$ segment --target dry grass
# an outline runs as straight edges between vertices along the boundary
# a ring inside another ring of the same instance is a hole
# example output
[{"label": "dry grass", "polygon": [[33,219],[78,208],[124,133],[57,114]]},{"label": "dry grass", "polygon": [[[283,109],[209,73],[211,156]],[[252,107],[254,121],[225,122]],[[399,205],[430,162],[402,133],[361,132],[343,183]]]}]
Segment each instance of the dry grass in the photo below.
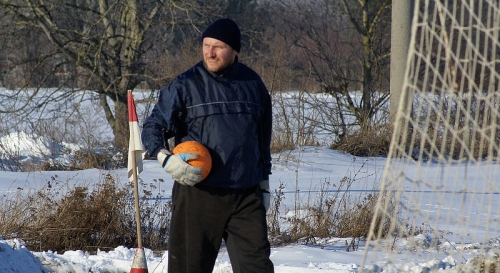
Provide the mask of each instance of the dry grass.
[{"label": "dry grass", "polygon": [[349,133],[337,143],[330,146],[331,149],[333,149],[357,156],[374,156],[387,155],[389,151],[390,143],[392,135],[392,126],[388,124],[373,126]]},{"label": "dry grass", "polygon": [[412,113],[414,119],[409,125],[407,135],[401,137],[400,142],[406,144],[407,151],[415,160],[419,159],[426,161],[430,159],[443,158],[447,160],[472,160],[498,157],[498,144],[500,140],[500,119],[494,114],[498,112],[498,95],[492,96],[488,93],[471,92],[464,99],[453,95],[433,94],[422,102],[431,105],[427,114],[420,104],[416,108],[420,111]]},{"label": "dry grass", "polygon": [[471,259],[470,259],[466,265],[460,266],[458,272],[463,273],[467,273],[471,272],[476,273],[500,273],[500,258],[496,257],[482,258],[476,257]]},{"label": "dry grass", "polygon": [[[12,196],[3,196],[0,212],[0,233],[5,238],[21,238],[29,249],[37,251],[62,251],[79,249],[93,253],[98,249],[105,250],[114,248],[118,246],[135,247],[137,243],[134,200],[131,184],[120,186],[115,178],[108,174],[104,174],[91,186],[70,187],[69,183],[61,181],[55,176],[40,190],[26,193],[24,189],[20,189]],[[348,190],[355,178],[345,178],[336,185],[325,180],[317,191],[311,191],[304,201],[295,198],[295,215],[286,219],[285,215],[290,209],[283,206],[284,192],[283,184],[273,193],[273,203],[268,215],[269,233],[273,246],[299,242],[308,242],[315,243],[317,239],[335,237],[350,238],[350,243],[346,245],[347,250],[357,250],[359,239],[367,236],[378,194],[354,195]],[[163,181],[159,179],[149,183],[142,182],[140,186],[142,199],[140,201],[143,245],[155,251],[161,251],[168,248],[167,243],[171,213],[171,202],[160,199],[169,188],[161,189]]]},{"label": "dry grass", "polygon": [[71,164],[66,168],[74,170],[80,170],[96,168],[101,169],[112,169],[118,164],[113,159],[112,152],[103,152],[99,153],[91,151],[79,150],[75,152]]},{"label": "dry grass", "polygon": [[87,150],[78,150],[67,156],[71,159],[69,164],[56,162],[49,157],[26,159],[23,156],[14,154],[0,153],[0,170],[11,171],[29,172],[46,171],[80,170],[97,168],[98,169],[113,169],[122,165],[123,165],[121,158],[115,158],[119,153],[111,149],[109,150],[101,150],[99,152]]},{"label": "dry grass", "polygon": [[[346,251],[358,250],[359,238],[365,238],[368,234],[372,220],[375,214],[376,204],[380,193],[355,194],[349,190],[356,178],[356,174],[352,177],[346,177],[335,183],[326,180],[320,184],[320,189],[311,189],[303,199],[296,194],[294,208],[287,208],[283,206],[284,192],[284,184],[274,191],[273,198],[274,202],[268,215],[269,234],[273,245],[279,245],[298,242],[317,243],[317,239],[336,237],[350,239],[350,243],[346,244]],[[381,234],[386,234],[390,224],[389,219],[379,219],[377,226],[383,229]]]},{"label": "dry grass", "polygon": [[[18,189],[17,193],[11,197],[4,196],[0,213],[0,233],[5,238],[20,238],[25,241],[28,248],[32,250],[45,251],[45,250],[62,251],[79,249],[85,251],[94,252],[98,249],[105,250],[122,245],[128,247],[135,247],[137,243],[134,200],[131,185],[120,187],[116,179],[109,174],[105,174],[92,187],[84,186],[70,187],[69,183],[60,182],[58,177],[54,177],[40,190],[27,193],[22,189]],[[144,246],[153,249],[165,249],[167,232],[169,224],[170,203],[159,200],[155,201],[149,201],[141,199],[141,223]],[[151,198],[153,188],[143,183],[140,187],[144,189],[142,196]]]}]

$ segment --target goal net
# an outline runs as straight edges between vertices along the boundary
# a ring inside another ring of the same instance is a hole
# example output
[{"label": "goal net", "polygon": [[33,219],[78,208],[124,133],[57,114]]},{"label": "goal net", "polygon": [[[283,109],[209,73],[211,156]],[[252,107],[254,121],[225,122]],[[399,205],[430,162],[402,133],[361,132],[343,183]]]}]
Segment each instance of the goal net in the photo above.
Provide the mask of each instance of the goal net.
[{"label": "goal net", "polygon": [[[392,266],[396,272],[409,272],[408,263],[418,265],[420,261],[437,261],[427,268],[431,271],[448,267],[473,266],[462,272],[500,272],[500,264],[492,265],[485,261],[491,258],[497,261],[500,251],[500,72],[500,2],[496,0],[415,0],[410,46],[401,99],[395,119],[391,148],[380,185],[381,193],[368,237],[362,264],[366,266],[376,264],[379,268],[386,269]],[[372,253],[386,253],[381,257],[373,257]],[[482,267],[490,270],[475,271]]]}]

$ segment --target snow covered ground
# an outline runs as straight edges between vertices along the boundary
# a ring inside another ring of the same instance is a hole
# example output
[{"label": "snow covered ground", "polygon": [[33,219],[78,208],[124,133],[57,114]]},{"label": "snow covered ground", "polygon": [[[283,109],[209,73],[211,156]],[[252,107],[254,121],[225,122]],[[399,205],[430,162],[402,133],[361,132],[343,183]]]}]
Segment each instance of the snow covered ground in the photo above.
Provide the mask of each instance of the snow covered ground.
[{"label": "snow covered ground", "polygon": [[[346,242],[349,238],[336,238],[318,239],[315,244],[305,242],[272,248],[271,258],[275,265],[275,271],[285,273],[340,272],[430,272],[435,270],[445,272],[471,272],[466,269],[476,255],[477,245],[487,244],[492,256],[498,255],[500,247],[499,230],[492,230],[490,241],[478,241],[470,240],[465,244],[452,237],[443,238],[438,247],[429,247],[434,239],[422,234],[413,238],[398,239],[394,242],[395,250],[392,254],[391,264],[384,261],[388,254],[378,250],[366,249],[365,242],[361,240],[358,251],[347,251]],[[325,182],[339,183],[345,176],[353,181],[349,190],[355,194],[372,193],[378,189],[386,159],[381,157],[360,158],[323,147],[302,146],[291,151],[273,155],[273,173],[270,179],[271,189],[276,189],[284,185],[283,216],[293,214],[293,204],[296,198],[314,197]],[[99,251],[95,256],[77,249],[60,253],[27,249],[20,239],[4,240],[0,238],[0,273],[63,272],[130,272],[135,250],[119,246],[109,251]],[[34,190],[42,188],[54,175],[62,181],[70,181],[75,185],[100,180],[97,178],[107,172],[127,183],[127,169],[109,170],[88,169],[76,171],[17,172],[11,171],[0,171],[0,199],[5,195],[13,194],[20,189]],[[0,148],[7,149],[23,158],[50,156],[54,154],[54,147],[76,150],[75,144],[61,143],[52,143],[43,137],[12,130],[10,134],[0,135]],[[478,207],[476,211],[461,211],[458,198],[448,202],[449,217],[456,220],[443,231],[461,230],[461,217],[474,217],[476,229],[472,231],[479,234],[489,224],[482,222],[497,216],[481,217],[484,213]],[[144,161],[144,169],[139,178],[147,182],[161,178],[165,181],[162,187],[170,189],[173,182],[156,161]],[[151,250],[145,249],[149,272],[166,272],[167,263],[166,252],[161,255],[155,255]],[[500,177],[497,163],[480,168],[468,170],[468,175]],[[229,258],[224,248],[220,251],[214,272],[231,272]],[[94,115],[89,117],[93,124],[106,124],[98,112],[93,110]],[[430,182],[442,179],[438,172],[429,172],[427,178]],[[408,172],[417,171],[416,167],[410,162],[406,168]],[[97,137],[110,130],[94,129]],[[423,192],[418,200],[425,202],[427,193]],[[361,268],[362,260],[365,253],[367,258],[363,268]],[[170,191],[166,189],[164,197],[169,199]],[[431,163],[437,171],[440,167],[438,163]],[[6,121],[2,120],[1,125],[10,128]],[[492,190],[492,197],[500,193]],[[433,213],[434,208],[429,207],[428,213]],[[497,198],[490,198],[495,202],[500,202]]]},{"label": "snow covered ground", "polygon": [[[285,187],[285,202],[292,202],[294,193],[297,186],[304,194],[326,179],[335,181],[347,175],[351,176],[363,166],[365,174],[359,177],[359,181],[355,183],[360,190],[371,189],[371,186],[383,167],[384,158],[358,159],[326,148],[310,147],[304,147],[287,156],[288,160],[282,160],[275,156],[275,165],[271,181],[271,188],[277,188],[281,182]],[[129,249],[119,246],[111,251],[102,251],[93,256],[80,250],[68,251],[61,253],[31,251],[25,248],[20,240],[0,240],[0,272],[66,272],[129,272],[136,249]],[[355,272],[362,256],[362,251],[346,252],[346,238],[333,238],[323,241],[321,245],[311,245],[299,244],[273,248],[271,257],[278,272]],[[87,183],[94,177],[100,176],[105,171],[94,169],[80,171],[14,172],[0,172],[0,194],[14,193],[18,188],[33,189],[40,188],[56,174],[61,181],[71,181],[75,184]],[[139,177],[145,181],[151,181],[156,178],[162,177],[166,180],[167,186],[171,187],[173,182],[156,161],[144,161],[144,170]],[[149,272],[166,272],[167,259],[165,255],[161,256],[154,255],[150,250],[146,249],[147,261]],[[229,258],[226,251],[222,248],[214,272],[231,272]],[[126,183],[126,169],[108,171],[119,177]],[[297,179],[303,183],[296,183]]]},{"label": "snow covered ground", "polygon": [[[365,247],[363,240],[358,251],[346,251],[346,238],[330,238],[321,240],[314,244],[296,244],[272,248],[271,257],[275,265],[276,272],[290,273],[299,272],[357,272],[361,270],[365,272],[427,272],[431,269],[439,269],[449,272],[458,272],[459,265],[465,264],[474,254],[474,248],[470,247],[470,251],[457,251],[460,246],[455,246],[444,251],[444,244],[442,249],[423,249],[415,252],[411,259],[402,252],[397,264],[387,264],[383,262],[384,253],[368,251],[369,255],[365,266],[362,270],[360,266]],[[371,191],[378,184],[386,158],[358,158],[325,148],[317,147],[301,147],[291,152],[284,161],[283,155],[274,155],[274,167],[270,186],[275,189],[280,183],[285,185],[285,200],[290,208],[297,187],[304,194],[313,189],[326,179],[330,181],[338,181],[344,177],[356,177],[351,189],[358,192]],[[20,240],[0,240],[0,272],[130,272],[135,250],[118,246],[112,251],[101,251],[94,255],[78,250],[57,253],[49,251],[39,252],[26,249]],[[0,172],[0,194],[7,194],[19,188],[39,188],[55,174],[63,181],[72,181],[76,184],[82,183],[102,174],[102,170],[91,169],[80,171],[52,172]],[[170,187],[172,182],[155,161],[145,161],[144,170],[140,175],[142,180],[151,181],[155,178],[164,177]],[[165,255],[154,255],[152,251],[145,249],[149,272],[166,272],[167,260]],[[232,272],[226,250],[221,249],[214,272]],[[126,169],[119,169],[110,172],[126,181]],[[423,235],[412,238],[412,242],[420,241],[422,246],[430,239]],[[404,250],[410,242],[407,240],[400,240],[397,246]],[[498,249],[499,241],[492,241],[492,248]],[[448,247],[455,242],[449,242]]]}]

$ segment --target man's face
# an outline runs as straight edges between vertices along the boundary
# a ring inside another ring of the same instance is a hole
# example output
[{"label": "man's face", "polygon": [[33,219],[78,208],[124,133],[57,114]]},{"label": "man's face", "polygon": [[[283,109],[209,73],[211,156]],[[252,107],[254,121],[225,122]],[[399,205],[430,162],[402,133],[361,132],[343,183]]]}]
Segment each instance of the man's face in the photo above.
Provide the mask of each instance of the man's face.
[{"label": "man's face", "polygon": [[203,55],[205,64],[208,70],[212,72],[217,73],[221,72],[231,65],[234,61],[237,53],[232,47],[221,41],[210,37],[205,37],[203,40]]}]

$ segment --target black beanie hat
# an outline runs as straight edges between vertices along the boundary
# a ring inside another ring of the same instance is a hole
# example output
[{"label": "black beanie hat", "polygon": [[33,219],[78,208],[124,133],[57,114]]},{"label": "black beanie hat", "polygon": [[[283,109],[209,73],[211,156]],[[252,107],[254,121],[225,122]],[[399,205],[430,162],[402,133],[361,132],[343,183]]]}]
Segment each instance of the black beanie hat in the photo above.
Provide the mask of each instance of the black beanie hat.
[{"label": "black beanie hat", "polygon": [[239,53],[241,46],[241,36],[239,28],[236,23],[232,20],[228,18],[219,19],[210,24],[202,34],[202,39],[206,37],[214,38],[218,40],[222,41],[230,46]]}]

